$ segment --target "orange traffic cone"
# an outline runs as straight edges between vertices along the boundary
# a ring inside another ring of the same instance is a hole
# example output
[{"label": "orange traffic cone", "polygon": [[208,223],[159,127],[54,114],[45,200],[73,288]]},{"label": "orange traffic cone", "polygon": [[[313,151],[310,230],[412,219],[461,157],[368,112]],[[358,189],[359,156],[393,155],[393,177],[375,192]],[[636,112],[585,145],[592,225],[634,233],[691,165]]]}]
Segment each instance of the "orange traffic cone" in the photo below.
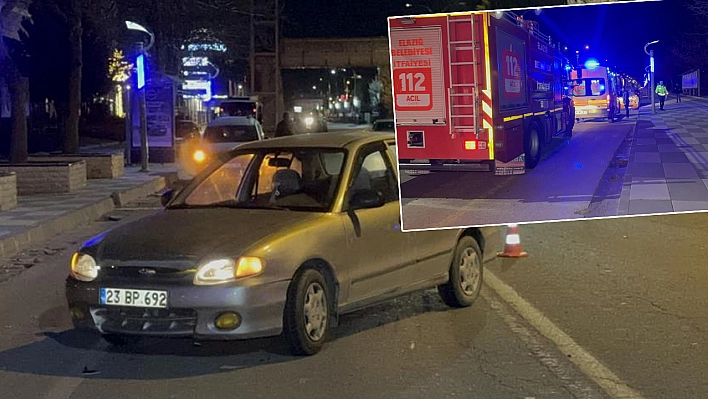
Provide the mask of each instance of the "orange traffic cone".
[{"label": "orange traffic cone", "polygon": [[528,253],[523,251],[520,240],[520,236],[518,232],[518,224],[509,224],[507,228],[507,232],[505,242],[505,246],[503,251],[496,254],[500,257],[514,258],[527,257]]}]

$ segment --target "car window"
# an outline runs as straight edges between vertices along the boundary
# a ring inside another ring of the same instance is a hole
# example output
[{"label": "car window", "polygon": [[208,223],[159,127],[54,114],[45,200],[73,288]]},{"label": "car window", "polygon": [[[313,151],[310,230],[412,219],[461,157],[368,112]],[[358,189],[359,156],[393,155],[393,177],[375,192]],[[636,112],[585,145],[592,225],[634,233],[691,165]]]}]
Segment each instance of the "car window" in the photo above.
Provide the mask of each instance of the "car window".
[{"label": "car window", "polygon": [[257,195],[267,194],[272,192],[273,177],[279,169],[291,169],[297,172],[301,177],[302,173],[302,165],[301,161],[294,157],[292,153],[278,153],[276,157],[281,159],[285,158],[289,159],[291,163],[288,168],[273,166],[268,165],[276,156],[276,154],[266,154],[260,166],[256,191]]},{"label": "car window", "polygon": [[204,133],[204,137],[207,141],[215,143],[224,142],[239,142],[258,141],[259,136],[255,125],[227,125],[225,126],[208,126]]},{"label": "car window", "polygon": [[391,143],[387,143],[390,156],[393,161],[395,169],[396,167],[397,169],[397,161],[398,161],[397,157],[397,153],[395,141]]},{"label": "car window", "polygon": [[369,151],[364,150],[359,157],[360,161],[354,172],[354,176],[349,189],[350,196],[358,190],[373,190],[378,192],[385,198],[386,202],[399,201],[397,181],[394,173],[386,159],[387,155],[386,150],[377,145]]},{"label": "car window", "polygon": [[245,174],[249,164],[253,158],[253,154],[244,154],[236,157],[225,163],[217,169],[196,187],[185,200],[186,205],[202,206],[236,199],[237,192]]},{"label": "car window", "polygon": [[227,207],[257,209],[293,210],[312,212],[327,212],[331,211],[339,186],[342,170],[346,162],[346,153],[343,149],[318,148],[278,149],[272,148],[242,150],[221,160],[222,164],[213,164],[184,189],[169,208],[200,207]]}]

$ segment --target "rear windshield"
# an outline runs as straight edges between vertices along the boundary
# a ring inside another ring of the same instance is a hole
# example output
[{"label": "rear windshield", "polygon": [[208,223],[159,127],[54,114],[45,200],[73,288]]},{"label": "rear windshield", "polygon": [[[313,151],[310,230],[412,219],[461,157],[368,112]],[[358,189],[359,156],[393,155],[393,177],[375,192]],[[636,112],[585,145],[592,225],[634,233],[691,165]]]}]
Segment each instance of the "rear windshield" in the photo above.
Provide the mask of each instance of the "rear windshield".
[{"label": "rear windshield", "polygon": [[573,96],[579,97],[588,96],[600,96],[606,93],[606,89],[605,78],[585,78],[583,79],[579,79],[573,80],[574,85],[573,90]]},{"label": "rear windshield", "polygon": [[374,123],[373,130],[376,131],[394,131],[395,129],[394,123],[393,121],[389,121],[383,122],[378,121]]},{"label": "rear windshield", "polygon": [[256,127],[252,125],[248,126],[210,126],[206,128],[203,136],[207,141],[216,143],[221,142],[241,142],[256,141],[259,139]]},{"label": "rear windshield", "polygon": [[223,114],[230,116],[256,116],[256,104],[252,102],[224,102],[220,105],[223,110]]}]

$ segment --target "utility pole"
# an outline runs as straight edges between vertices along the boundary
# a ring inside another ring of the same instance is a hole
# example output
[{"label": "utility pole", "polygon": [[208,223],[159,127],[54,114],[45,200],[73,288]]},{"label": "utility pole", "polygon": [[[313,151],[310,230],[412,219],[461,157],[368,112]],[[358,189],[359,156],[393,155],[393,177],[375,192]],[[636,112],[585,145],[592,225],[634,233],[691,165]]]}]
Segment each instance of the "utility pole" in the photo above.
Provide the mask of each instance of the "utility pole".
[{"label": "utility pole", "polygon": [[[147,133],[146,102],[146,82],[143,82],[142,87],[139,87],[139,83],[136,87],[138,91],[139,105],[140,130],[141,148],[141,172],[149,172],[149,156],[148,152],[149,150]],[[144,47],[143,43],[139,41],[138,46],[139,59],[144,60],[141,62],[146,62]],[[145,71],[145,65],[141,66]],[[146,76],[144,79],[147,80]]]},{"label": "utility pole", "polygon": [[655,69],[654,64],[654,56],[653,50],[647,51],[647,47],[653,44],[658,43],[658,40],[647,43],[644,47],[644,50],[646,54],[650,56],[650,73],[649,71],[650,83],[651,96],[652,106],[652,111],[655,115],[656,112],[655,97],[654,79],[655,81],[654,73]]},{"label": "utility pole", "polygon": [[282,101],[282,80],[280,72],[280,28],[279,24],[281,0],[251,0],[251,55],[250,59],[251,79],[251,95],[258,96],[259,101],[263,104],[264,112],[263,125],[266,130],[274,130],[283,108]]}]

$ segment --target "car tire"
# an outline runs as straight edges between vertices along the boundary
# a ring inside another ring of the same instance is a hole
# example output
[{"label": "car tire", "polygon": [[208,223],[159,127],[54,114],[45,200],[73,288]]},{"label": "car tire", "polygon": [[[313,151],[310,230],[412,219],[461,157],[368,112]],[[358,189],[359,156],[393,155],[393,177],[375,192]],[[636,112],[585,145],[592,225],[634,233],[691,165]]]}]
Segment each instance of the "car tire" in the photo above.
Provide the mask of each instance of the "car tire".
[{"label": "car tire", "polygon": [[483,255],[478,243],[475,239],[469,236],[464,236],[458,241],[449,271],[449,279],[447,283],[438,286],[438,292],[442,299],[448,306],[456,308],[467,307],[473,304],[479,295],[483,281]]},{"label": "car tire", "polygon": [[316,354],[322,349],[328,337],[332,320],[333,308],[331,290],[325,277],[317,270],[309,268],[303,270],[291,283],[288,291],[284,315],[284,336],[294,355],[309,356]]},{"label": "car tire", "polygon": [[541,129],[536,121],[532,121],[528,126],[524,133],[524,143],[525,163],[526,169],[534,169],[540,161],[542,148]]},{"label": "car tire", "polygon": [[112,346],[121,347],[127,347],[135,345],[141,342],[142,337],[138,336],[117,334],[103,334],[102,339]]}]

